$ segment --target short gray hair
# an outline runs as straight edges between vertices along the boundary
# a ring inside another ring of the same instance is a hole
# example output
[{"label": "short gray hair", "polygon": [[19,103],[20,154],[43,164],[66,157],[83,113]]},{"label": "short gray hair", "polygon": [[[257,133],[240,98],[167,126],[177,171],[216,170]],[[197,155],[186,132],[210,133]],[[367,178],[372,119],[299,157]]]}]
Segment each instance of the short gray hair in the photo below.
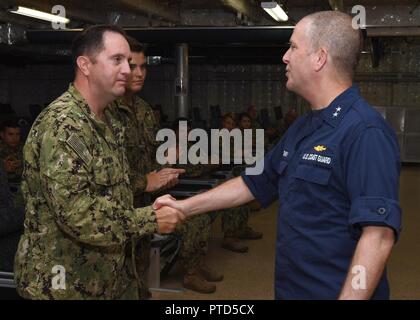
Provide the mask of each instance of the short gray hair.
[{"label": "short gray hair", "polygon": [[309,20],[309,27],[307,31],[307,35],[310,41],[312,50],[316,50],[323,46],[327,48],[332,58],[332,61],[338,71],[342,72],[346,76],[353,80],[354,73],[358,63],[363,45],[363,38],[359,29],[354,29],[352,25],[352,17],[342,12],[336,11],[321,11],[309,15],[304,18]]}]

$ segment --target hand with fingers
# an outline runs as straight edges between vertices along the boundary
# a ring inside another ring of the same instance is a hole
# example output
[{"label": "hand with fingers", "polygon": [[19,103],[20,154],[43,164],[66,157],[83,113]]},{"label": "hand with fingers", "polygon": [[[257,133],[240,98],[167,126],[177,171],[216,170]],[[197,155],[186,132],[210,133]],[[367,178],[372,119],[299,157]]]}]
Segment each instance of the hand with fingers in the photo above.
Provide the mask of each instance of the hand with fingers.
[{"label": "hand with fingers", "polygon": [[152,206],[154,210],[157,210],[165,206],[173,208],[181,212],[185,215],[185,210],[181,204],[181,201],[177,201],[175,198],[168,194],[166,194],[156,199]]},{"label": "hand with fingers", "polygon": [[183,169],[165,168],[158,171],[159,172],[154,171],[148,174],[147,175],[147,183],[146,192],[154,192],[159,190],[164,189],[170,188],[176,185],[179,181],[178,179],[180,174],[182,174],[186,171]]}]

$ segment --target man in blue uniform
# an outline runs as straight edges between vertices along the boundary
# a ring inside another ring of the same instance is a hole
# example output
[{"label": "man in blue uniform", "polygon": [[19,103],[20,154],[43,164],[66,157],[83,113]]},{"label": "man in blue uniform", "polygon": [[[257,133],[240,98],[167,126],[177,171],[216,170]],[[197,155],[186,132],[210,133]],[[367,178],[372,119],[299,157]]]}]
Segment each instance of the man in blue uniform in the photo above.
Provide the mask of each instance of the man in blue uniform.
[{"label": "man in blue uniform", "polygon": [[166,204],[179,208],[187,215],[243,204],[255,198],[265,207],[279,199],[278,233],[276,242],[275,293],[277,299],[388,299],[389,295],[385,266],[401,227],[401,212],[398,200],[398,190],[400,165],[398,144],[394,133],[377,112],[373,110],[352,85],[353,76],[359,57],[361,40],[359,31],[352,28],[351,16],[338,12],[327,11],[309,15],[298,23],[290,40],[291,46],[283,58],[286,65],[287,87],[307,100],[311,106],[311,111],[296,121],[280,141],[265,157],[263,174],[257,175],[246,175],[229,181],[215,189],[184,201],[177,201],[165,195],[155,203],[156,207]]}]

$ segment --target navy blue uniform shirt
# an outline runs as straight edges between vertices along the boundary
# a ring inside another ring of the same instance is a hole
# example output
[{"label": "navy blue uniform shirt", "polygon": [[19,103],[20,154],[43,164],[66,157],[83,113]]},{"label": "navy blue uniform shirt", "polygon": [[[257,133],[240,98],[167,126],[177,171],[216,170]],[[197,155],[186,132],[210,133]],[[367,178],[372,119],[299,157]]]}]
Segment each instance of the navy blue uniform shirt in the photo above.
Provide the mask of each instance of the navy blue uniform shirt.
[{"label": "navy blue uniform shirt", "polygon": [[[297,120],[289,129],[283,138],[264,158],[264,172],[259,175],[243,175],[243,180],[257,200],[265,207],[279,199],[279,210],[277,231],[275,277],[275,299],[337,299],[346,278],[357,243],[364,225],[385,226],[393,229],[397,238],[401,227],[401,211],[398,200],[400,165],[399,149],[396,135],[380,115],[359,94],[357,88],[351,87],[336,98],[328,107],[318,111],[311,111]],[[373,295],[372,299],[389,299],[389,290],[385,271]]]}]

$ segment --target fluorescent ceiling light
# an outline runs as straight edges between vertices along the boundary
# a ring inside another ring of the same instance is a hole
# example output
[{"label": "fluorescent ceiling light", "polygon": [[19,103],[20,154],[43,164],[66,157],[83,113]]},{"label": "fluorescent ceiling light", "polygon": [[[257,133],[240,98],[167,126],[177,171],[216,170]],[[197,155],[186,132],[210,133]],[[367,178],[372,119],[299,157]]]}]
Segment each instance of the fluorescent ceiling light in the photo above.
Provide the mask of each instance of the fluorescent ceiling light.
[{"label": "fluorescent ceiling light", "polygon": [[277,21],[287,21],[288,19],[288,17],[284,10],[278,4],[276,1],[272,1],[270,2],[261,2],[261,6],[271,17]]},{"label": "fluorescent ceiling light", "polygon": [[62,23],[66,24],[70,22],[71,21],[67,18],[52,14],[36,10],[20,6],[18,6],[17,9],[13,8],[14,9],[9,10],[9,12],[26,16],[34,18],[52,22],[57,23]]}]

